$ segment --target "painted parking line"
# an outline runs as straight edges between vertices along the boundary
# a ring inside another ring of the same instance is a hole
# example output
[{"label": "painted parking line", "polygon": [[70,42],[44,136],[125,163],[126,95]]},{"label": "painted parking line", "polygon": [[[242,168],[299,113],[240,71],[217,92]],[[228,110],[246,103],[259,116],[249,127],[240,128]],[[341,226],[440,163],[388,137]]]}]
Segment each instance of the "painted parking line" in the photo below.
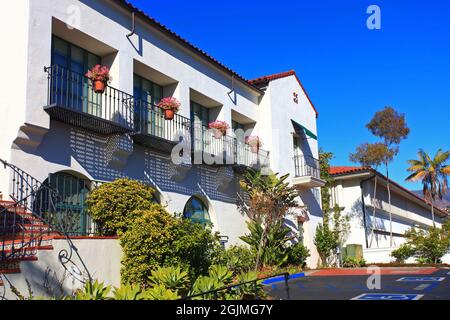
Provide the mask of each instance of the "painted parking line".
[{"label": "painted parking line", "polygon": [[421,299],[424,295],[420,294],[401,294],[381,293],[369,294],[365,293],[351,299],[352,300],[386,300],[394,300],[398,301],[398,300],[402,301],[411,300],[417,300]]},{"label": "painted parking line", "polygon": [[431,286],[431,284],[422,284],[414,288],[414,290],[423,290]]},{"label": "painted parking line", "polygon": [[395,281],[410,282],[441,282],[446,278],[444,277],[403,277],[397,280]]}]

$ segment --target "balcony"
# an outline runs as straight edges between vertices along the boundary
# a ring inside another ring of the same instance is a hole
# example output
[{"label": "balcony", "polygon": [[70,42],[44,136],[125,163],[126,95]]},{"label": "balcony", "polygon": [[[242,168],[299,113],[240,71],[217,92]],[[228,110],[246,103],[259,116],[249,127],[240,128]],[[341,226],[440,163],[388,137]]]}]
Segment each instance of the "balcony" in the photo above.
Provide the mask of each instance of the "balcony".
[{"label": "balcony", "polygon": [[140,100],[135,100],[134,105],[134,125],[135,131],[132,135],[134,141],[138,144],[151,148],[170,153],[175,145],[190,135],[190,120],[187,118],[177,114],[175,114],[173,120],[166,120],[164,116],[164,110],[148,102]]},{"label": "balcony", "polygon": [[129,133],[133,131],[133,96],[109,86],[108,85],[104,93],[95,93],[94,89],[90,80],[83,75],[72,71],[58,65],[45,68],[45,70],[48,74],[48,104],[43,108],[49,114],[52,119],[80,127],[99,134],[108,135]]},{"label": "balcony", "polygon": [[227,135],[217,138],[214,135],[214,131],[207,128],[199,124],[193,124],[192,137],[192,146],[194,161],[200,154],[202,157],[203,163],[214,165],[233,165],[235,171],[241,171],[248,167],[259,169],[264,166],[269,166],[269,152],[261,149],[252,153],[251,147],[232,136]]},{"label": "balcony", "polygon": [[319,160],[309,156],[294,156],[295,172],[295,176],[292,181],[295,186],[299,188],[312,188],[321,187],[325,185],[325,181],[320,178],[320,169]]}]

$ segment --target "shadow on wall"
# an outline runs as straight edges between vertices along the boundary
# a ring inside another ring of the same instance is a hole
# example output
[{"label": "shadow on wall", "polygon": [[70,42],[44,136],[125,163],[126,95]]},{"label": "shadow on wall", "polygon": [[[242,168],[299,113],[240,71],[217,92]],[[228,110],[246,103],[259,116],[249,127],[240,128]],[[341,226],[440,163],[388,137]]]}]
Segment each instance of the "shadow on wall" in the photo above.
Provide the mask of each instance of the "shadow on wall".
[{"label": "shadow on wall", "polygon": [[320,198],[320,194],[317,189],[302,189],[302,190],[298,192],[300,198],[304,204],[307,203],[308,205],[308,213],[313,216],[320,218],[324,217],[323,216],[323,215],[320,203],[321,199]]},{"label": "shadow on wall", "polygon": [[[50,130],[35,154],[49,162],[68,167],[73,167],[72,158],[95,180],[106,181],[112,181],[119,178],[126,177],[147,182],[163,192],[174,192],[190,196],[194,194],[204,194],[208,199],[232,203],[236,203],[236,197],[238,189],[237,177],[230,166],[219,168],[203,165],[196,165],[180,166],[173,164],[168,154],[162,154],[137,145],[132,146],[132,150],[125,167],[121,169],[109,166],[109,157],[111,152],[108,148],[108,138],[82,129],[68,126],[52,121],[51,125],[54,130]],[[182,178],[178,179],[180,169],[187,172],[181,173]]]}]

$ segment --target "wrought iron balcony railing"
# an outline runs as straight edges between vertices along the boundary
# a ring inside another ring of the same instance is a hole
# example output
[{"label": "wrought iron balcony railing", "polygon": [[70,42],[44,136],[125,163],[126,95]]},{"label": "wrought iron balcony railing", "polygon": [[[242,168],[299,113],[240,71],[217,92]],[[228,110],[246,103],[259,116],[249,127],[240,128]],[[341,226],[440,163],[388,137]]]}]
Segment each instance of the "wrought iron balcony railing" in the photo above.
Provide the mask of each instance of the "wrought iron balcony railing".
[{"label": "wrought iron balcony railing", "polygon": [[80,74],[58,65],[44,68],[48,75],[48,103],[45,109],[54,119],[90,130],[102,134],[117,134],[131,132],[133,131],[133,96],[108,85],[103,93],[96,93],[91,80],[84,75]]},{"label": "wrought iron balcony railing", "polygon": [[295,169],[295,176],[298,177],[303,177],[310,176],[315,178],[320,179],[320,169],[319,160],[314,158],[310,156],[306,156],[300,155],[294,157]]},{"label": "wrought iron balcony railing", "polygon": [[164,110],[151,103],[138,99],[134,99],[134,123],[135,133],[133,134],[133,138],[137,143],[164,151],[170,152],[173,146],[179,142],[185,137],[190,137],[190,119],[187,118],[178,114],[175,114],[173,120],[166,120],[164,114]]},{"label": "wrought iron balcony railing", "polygon": [[227,135],[217,138],[213,131],[204,126],[194,123],[192,133],[192,147],[194,152],[201,152],[214,156],[216,160],[216,164],[228,164],[259,168],[263,165],[268,165],[269,157],[269,152],[263,149],[253,150],[243,141],[241,141],[235,137]]}]

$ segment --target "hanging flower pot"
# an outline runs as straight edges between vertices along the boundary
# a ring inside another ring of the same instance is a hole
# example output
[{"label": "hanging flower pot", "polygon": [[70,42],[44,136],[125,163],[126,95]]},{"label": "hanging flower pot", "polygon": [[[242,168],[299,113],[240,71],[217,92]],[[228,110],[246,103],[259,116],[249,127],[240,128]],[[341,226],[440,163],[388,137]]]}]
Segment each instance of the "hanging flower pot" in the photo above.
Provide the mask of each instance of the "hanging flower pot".
[{"label": "hanging flower pot", "polygon": [[108,82],[109,82],[113,79],[112,78],[109,73],[110,69],[106,66],[95,65],[92,69],[87,72],[85,76],[89,78],[92,82],[93,89],[95,93],[99,93],[100,94],[104,93],[105,90]]},{"label": "hanging flower pot", "polygon": [[225,134],[221,131],[217,129],[215,129],[214,132],[214,137],[217,139],[221,139],[224,135]]},{"label": "hanging flower pot", "polygon": [[224,138],[222,137],[226,135],[228,129],[230,128],[228,124],[224,121],[219,121],[219,120],[209,124],[209,129],[214,129],[214,137],[217,139],[219,139]]},{"label": "hanging flower pot", "polygon": [[259,150],[260,148],[263,144],[261,140],[258,136],[250,136],[246,138],[246,144],[248,144],[252,153],[259,153]]},{"label": "hanging flower pot", "polygon": [[177,113],[180,109],[181,104],[180,103],[176,98],[172,97],[168,97],[161,99],[161,101],[156,106],[164,110],[164,116],[165,120],[173,120],[174,118],[175,113]]},{"label": "hanging flower pot", "polygon": [[107,83],[103,81],[97,80],[92,82],[94,83],[94,92],[97,93],[103,94],[106,88]]},{"label": "hanging flower pot", "polygon": [[164,110],[164,116],[165,120],[173,120],[175,112],[173,111],[175,110],[166,109],[168,110]]}]

